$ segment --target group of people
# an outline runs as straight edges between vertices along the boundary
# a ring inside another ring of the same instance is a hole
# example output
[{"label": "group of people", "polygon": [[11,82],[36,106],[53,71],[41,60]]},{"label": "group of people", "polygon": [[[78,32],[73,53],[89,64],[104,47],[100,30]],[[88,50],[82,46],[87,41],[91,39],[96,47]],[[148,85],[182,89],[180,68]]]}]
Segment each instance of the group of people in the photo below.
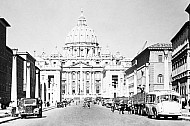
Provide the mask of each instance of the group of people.
[{"label": "group of people", "polygon": [[111,106],[111,111],[114,112],[117,106],[118,112],[119,110],[119,114],[124,114],[125,109],[127,112],[128,110],[128,114],[131,114],[131,106],[126,104],[121,100],[117,105],[114,101],[113,99]]},{"label": "group of people", "polygon": [[90,108],[90,101],[84,101],[83,106],[83,108],[87,108],[85,107]]}]

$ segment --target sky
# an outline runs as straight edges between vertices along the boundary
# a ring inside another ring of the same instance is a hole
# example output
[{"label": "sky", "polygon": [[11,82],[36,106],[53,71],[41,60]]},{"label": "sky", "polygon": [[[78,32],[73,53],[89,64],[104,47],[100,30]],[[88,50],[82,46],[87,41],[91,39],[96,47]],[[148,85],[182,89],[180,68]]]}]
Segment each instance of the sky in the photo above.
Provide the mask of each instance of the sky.
[{"label": "sky", "polygon": [[56,47],[61,52],[65,44],[66,35],[71,31],[71,29],[77,25],[77,21],[80,15],[81,8],[83,9],[83,13],[86,18],[88,26],[94,30],[99,44],[103,49],[108,47],[112,53],[120,52],[120,54],[127,58],[133,59],[139,51],[142,51],[144,44],[148,41],[144,48],[157,43],[171,43],[170,41],[176,34],[178,32],[185,22],[189,20],[189,16],[185,11],[190,2],[190,0],[0,0],[0,17],[3,17],[12,27],[7,28],[7,46],[11,48],[16,48],[21,52],[29,52],[32,56],[35,50],[37,56],[44,52],[49,55]]}]

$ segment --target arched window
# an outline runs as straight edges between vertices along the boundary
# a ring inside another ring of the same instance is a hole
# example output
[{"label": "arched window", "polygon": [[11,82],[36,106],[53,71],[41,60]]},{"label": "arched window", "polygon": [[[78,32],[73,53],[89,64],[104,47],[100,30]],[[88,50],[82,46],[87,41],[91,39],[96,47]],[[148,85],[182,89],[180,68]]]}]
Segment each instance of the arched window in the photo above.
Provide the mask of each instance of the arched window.
[{"label": "arched window", "polygon": [[88,71],[86,74],[86,79],[89,80],[90,79],[90,75]]},{"label": "arched window", "polygon": [[162,74],[159,74],[157,78],[157,82],[159,83],[163,83],[164,80],[162,79],[164,79]]},{"label": "arched window", "polygon": [[75,80],[76,79],[76,75],[74,71],[72,74],[72,80]]}]

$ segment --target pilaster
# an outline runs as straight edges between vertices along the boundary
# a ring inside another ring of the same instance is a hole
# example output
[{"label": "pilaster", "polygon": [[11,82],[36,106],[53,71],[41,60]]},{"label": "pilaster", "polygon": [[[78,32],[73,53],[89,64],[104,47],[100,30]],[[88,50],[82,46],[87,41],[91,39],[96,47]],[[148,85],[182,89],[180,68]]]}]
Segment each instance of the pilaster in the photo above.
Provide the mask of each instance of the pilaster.
[{"label": "pilaster", "polygon": [[30,98],[31,97],[30,94],[30,90],[31,92],[30,88],[31,84],[30,86],[30,62],[28,60],[26,64],[27,66],[27,79],[26,92],[26,98]]},{"label": "pilaster", "polygon": [[11,93],[11,101],[15,101],[13,103],[13,107],[17,107],[17,53],[18,49],[13,49],[13,54],[12,69],[12,78]]},{"label": "pilaster", "polygon": [[146,84],[145,88],[145,92],[149,92],[150,87],[149,86],[149,63],[146,63],[145,72],[146,76],[145,74],[146,78],[146,80],[145,84]]},{"label": "pilaster", "polygon": [[84,85],[84,95],[86,95],[86,72],[83,72]]},{"label": "pilaster", "polygon": [[92,74],[90,70],[89,75],[89,92],[92,96]]},{"label": "pilaster", "polygon": [[134,94],[137,94],[137,70],[134,70]]},{"label": "pilaster", "polygon": [[35,98],[39,98],[39,69],[36,69],[36,79],[35,92]]},{"label": "pilaster", "polygon": [[101,86],[100,89],[101,89],[100,93],[102,96],[103,92],[103,72],[100,72],[101,76],[100,85]]},{"label": "pilaster", "polygon": [[169,50],[164,50],[164,88],[165,90],[169,90],[169,71],[168,66],[169,68],[169,63],[168,58]]}]

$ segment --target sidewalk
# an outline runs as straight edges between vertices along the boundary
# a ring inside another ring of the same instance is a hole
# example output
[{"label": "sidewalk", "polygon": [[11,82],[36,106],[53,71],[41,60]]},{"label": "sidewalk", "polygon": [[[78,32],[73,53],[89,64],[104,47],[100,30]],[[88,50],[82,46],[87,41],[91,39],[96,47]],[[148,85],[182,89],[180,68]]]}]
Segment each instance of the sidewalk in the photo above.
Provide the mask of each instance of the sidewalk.
[{"label": "sidewalk", "polygon": [[[0,110],[0,124],[10,121],[15,120],[21,118],[19,117],[12,117],[10,111],[11,110]],[[52,106],[48,107],[43,108],[42,112],[43,110],[43,112],[46,111],[50,110],[55,108],[55,106]]]}]

